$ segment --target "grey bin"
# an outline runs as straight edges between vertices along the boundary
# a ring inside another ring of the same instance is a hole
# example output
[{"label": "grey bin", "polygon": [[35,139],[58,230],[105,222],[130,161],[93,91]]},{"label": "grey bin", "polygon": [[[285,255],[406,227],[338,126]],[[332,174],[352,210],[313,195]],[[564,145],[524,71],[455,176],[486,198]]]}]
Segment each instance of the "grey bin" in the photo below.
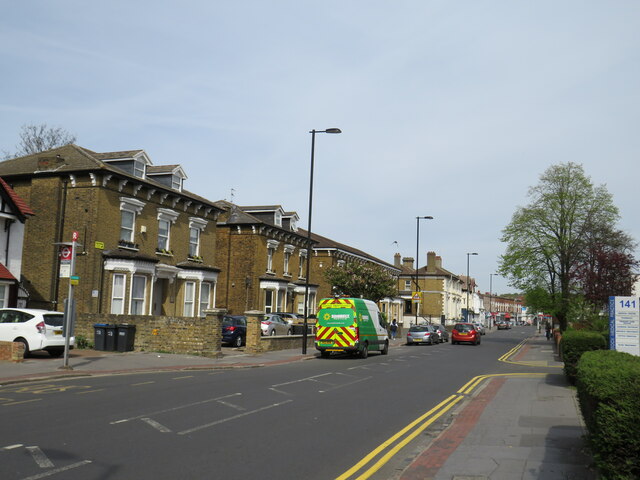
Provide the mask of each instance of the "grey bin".
[{"label": "grey bin", "polygon": [[121,324],[117,326],[117,351],[124,352],[133,351],[135,338],[136,326],[127,324]]},{"label": "grey bin", "polygon": [[104,351],[106,346],[106,324],[94,324],[94,349],[100,351]]},{"label": "grey bin", "polygon": [[104,351],[117,351],[117,343],[118,339],[116,329],[117,331],[117,326],[112,324],[108,324],[104,326],[105,330],[105,346]]}]

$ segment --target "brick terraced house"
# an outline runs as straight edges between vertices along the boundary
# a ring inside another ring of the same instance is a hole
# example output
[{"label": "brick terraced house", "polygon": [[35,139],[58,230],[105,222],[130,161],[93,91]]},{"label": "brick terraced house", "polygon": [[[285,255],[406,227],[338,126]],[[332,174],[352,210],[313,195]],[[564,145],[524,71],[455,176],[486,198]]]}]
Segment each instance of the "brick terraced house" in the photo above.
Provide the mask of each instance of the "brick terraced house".
[{"label": "brick terraced house", "polygon": [[22,264],[22,286],[29,292],[29,307],[61,310],[68,288],[68,272],[60,268],[58,244],[71,241],[73,231],[78,232],[80,248],[76,260],[76,275],[80,277],[75,292],[76,312],[133,315],[163,315],[193,317],[216,305],[216,286],[220,270],[216,265],[216,222],[221,209],[211,202],[184,189],[185,173],[180,165],[154,166],[144,150],[99,153],[71,144],[44,152],[0,162],[0,176],[39,214],[26,223]]},{"label": "brick terraced house", "polygon": [[[218,201],[215,205],[223,211],[218,221],[217,246],[216,250],[217,262],[221,269],[218,285],[218,307],[227,309],[231,314],[240,314],[249,310],[259,310],[267,313],[280,312],[303,313],[306,267],[309,248],[305,235],[297,228],[298,216],[295,212],[286,212],[280,205],[266,206],[239,206],[226,201]],[[309,308],[315,310],[317,284],[310,284]]]}]

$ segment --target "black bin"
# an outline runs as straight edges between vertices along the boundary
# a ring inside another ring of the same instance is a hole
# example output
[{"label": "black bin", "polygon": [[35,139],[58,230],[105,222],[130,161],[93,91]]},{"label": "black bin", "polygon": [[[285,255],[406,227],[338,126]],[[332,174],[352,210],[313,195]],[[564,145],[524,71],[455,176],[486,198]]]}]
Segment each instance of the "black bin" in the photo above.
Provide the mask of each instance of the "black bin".
[{"label": "black bin", "polygon": [[113,324],[108,324],[104,326],[105,330],[105,346],[104,351],[117,351],[117,326]]},{"label": "black bin", "polygon": [[136,326],[127,324],[121,324],[117,326],[117,351],[124,352],[133,351],[134,345]]},{"label": "black bin", "polygon": [[106,344],[106,332],[105,330],[106,324],[94,324],[94,350],[104,351]]}]

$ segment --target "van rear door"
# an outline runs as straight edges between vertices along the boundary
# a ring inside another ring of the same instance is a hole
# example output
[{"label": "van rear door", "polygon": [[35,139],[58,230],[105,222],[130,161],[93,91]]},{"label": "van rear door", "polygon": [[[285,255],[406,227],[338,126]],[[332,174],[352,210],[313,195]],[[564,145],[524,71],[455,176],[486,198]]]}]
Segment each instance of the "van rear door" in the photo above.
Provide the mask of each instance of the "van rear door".
[{"label": "van rear door", "polygon": [[316,330],[316,347],[333,351],[339,351],[355,347],[358,339],[358,330],[356,312],[350,308],[328,308],[319,310],[317,317]]}]

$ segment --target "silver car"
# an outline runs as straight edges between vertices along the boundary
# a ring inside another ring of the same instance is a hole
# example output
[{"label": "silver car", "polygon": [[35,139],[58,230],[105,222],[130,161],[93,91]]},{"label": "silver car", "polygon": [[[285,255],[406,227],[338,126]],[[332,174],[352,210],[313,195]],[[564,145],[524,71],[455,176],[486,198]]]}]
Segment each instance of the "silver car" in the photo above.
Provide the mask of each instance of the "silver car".
[{"label": "silver car", "polygon": [[434,326],[438,335],[440,343],[448,342],[449,340],[449,333],[443,325],[437,324],[432,325]]},{"label": "silver car", "polygon": [[407,345],[420,344],[427,344],[431,345],[436,344],[440,342],[438,334],[434,326],[427,324],[423,324],[421,325],[411,326],[407,334]]},{"label": "silver car", "polygon": [[292,326],[287,323],[281,316],[274,314],[266,314],[264,318],[261,323],[261,333],[263,336],[292,335]]},{"label": "silver car", "polygon": [[485,335],[485,330],[484,326],[480,323],[474,323],[474,327],[475,326],[477,331],[482,335]]}]

